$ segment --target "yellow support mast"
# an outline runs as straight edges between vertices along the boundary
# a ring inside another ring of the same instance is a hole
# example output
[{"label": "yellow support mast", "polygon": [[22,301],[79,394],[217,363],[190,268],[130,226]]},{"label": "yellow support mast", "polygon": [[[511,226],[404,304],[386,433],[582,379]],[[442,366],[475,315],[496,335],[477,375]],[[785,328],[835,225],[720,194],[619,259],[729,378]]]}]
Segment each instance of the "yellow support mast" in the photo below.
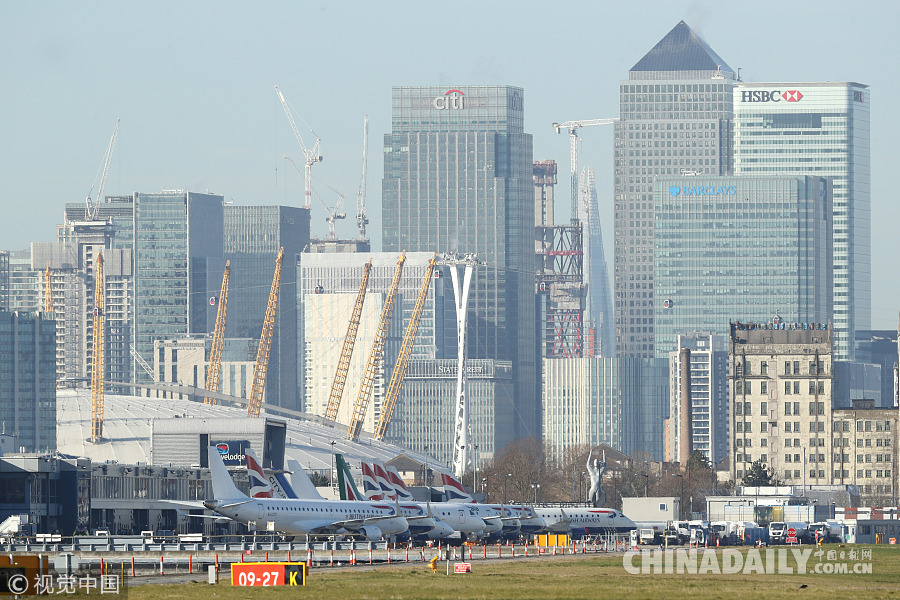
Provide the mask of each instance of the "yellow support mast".
[{"label": "yellow support mast", "polygon": [[48,262],[45,274],[45,283],[44,306],[44,312],[50,315],[53,311],[52,294],[50,262]]},{"label": "yellow support mast", "polygon": [[339,361],[326,409],[325,418],[336,421],[350,365],[352,354],[354,348],[368,284],[372,263],[371,258],[364,267],[364,271],[357,298],[351,316],[343,344]]},{"label": "yellow support mast", "polygon": [[432,258],[429,263],[411,318],[402,341],[401,347],[382,405],[380,415],[375,428],[374,434],[375,440],[383,440],[406,375],[409,360],[416,337],[436,262],[436,258]]},{"label": "yellow support mast", "polygon": [[257,355],[247,413],[247,417],[259,417],[261,406],[265,392],[269,356],[272,342],[279,291],[284,251],[282,246],[278,255],[263,326]]},{"label": "yellow support mast", "polygon": [[382,358],[387,331],[391,320],[395,298],[400,281],[404,264],[406,259],[404,251],[398,259],[397,267],[383,308],[373,344],[368,359],[348,430],[347,439],[357,441],[372,393],[377,369]]},{"label": "yellow support mast", "polygon": [[93,336],[91,386],[91,442],[95,443],[102,440],[104,407],[105,367],[105,313],[103,256],[101,250],[95,262],[95,288],[93,318]]},{"label": "yellow support mast", "polygon": [[[210,354],[208,374],[206,378],[206,391],[218,392],[221,369],[221,361],[224,342],[229,282],[230,278],[230,261],[227,261],[224,271],[219,299],[213,340]],[[206,397],[204,401],[207,404],[216,404],[216,398]]]}]

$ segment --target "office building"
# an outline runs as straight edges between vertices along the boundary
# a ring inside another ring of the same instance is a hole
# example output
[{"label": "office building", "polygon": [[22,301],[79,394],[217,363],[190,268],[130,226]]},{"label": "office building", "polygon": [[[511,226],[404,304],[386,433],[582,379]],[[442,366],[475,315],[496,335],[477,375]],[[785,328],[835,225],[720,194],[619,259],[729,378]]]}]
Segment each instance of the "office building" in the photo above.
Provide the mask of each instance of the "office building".
[{"label": "office building", "polygon": [[545,358],[543,362],[542,413],[544,440],[550,446],[553,457],[562,458],[570,448],[607,444],[627,455],[644,452],[657,461],[663,458],[663,421],[666,417],[668,385],[666,378],[667,364],[657,359],[584,357],[580,358]]},{"label": "office building", "polygon": [[674,176],[691,173],[707,177],[728,175],[731,168],[733,70],[682,20],[629,71],[628,78],[620,84],[620,119],[615,128],[614,168],[615,220],[614,296],[616,356],[654,357],[654,309],[657,303],[654,281],[654,183],[657,177]]},{"label": "office building", "polygon": [[0,251],[0,310],[9,310],[9,292],[10,270],[10,255],[9,251]]},{"label": "office building", "polygon": [[695,452],[699,452],[712,464],[717,464],[729,454],[729,438],[728,345],[726,336],[707,332],[693,332],[678,336],[678,349],[669,352],[669,417],[667,424],[666,462],[678,462],[684,464]]},{"label": "office building", "polygon": [[[189,333],[207,333],[213,331],[217,308],[207,300],[219,293],[224,266],[223,237],[223,196],[181,191],[167,191],[153,194],[135,193],[133,198],[134,308],[133,340],[137,353],[149,364],[156,339],[175,339]],[[136,370],[135,382],[152,382],[151,376],[143,370]]]},{"label": "office building", "polygon": [[14,436],[16,449],[23,452],[54,452],[56,448],[56,324],[43,313],[35,312],[2,311],[0,315],[0,427],[4,434]]},{"label": "office building", "polygon": [[870,93],[867,85],[849,82],[806,82],[802,83],[742,83],[735,86],[733,97],[734,121],[734,172],[738,175],[812,175],[832,178],[833,188],[834,305],[833,314],[833,339],[835,360],[852,360],[855,331],[869,329],[871,306],[870,177]]},{"label": "office building", "polygon": [[678,336],[693,331],[707,331],[726,336],[730,321],[765,322],[777,315],[787,322],[827,322],[831,313],[831,181],[817,177],[692,177],[656,177],[655,200],[654,308],[654,342],[656,357],[664,357],[677,348]]},{"label": "office building", "polygon": [[856,330],[855,351],[856,360],[861,363],[880,366],[881,390],[881,402],[875,405],[884,408],[897,406],[895,401],[896,393],[895,371],[898,367],[898,332],[894,330]]},{"label": "office building", "polygon": [[510,86],[473,86],[451,87],[427,86],[392,88],[392,130],[384,139],[383,222],[383,247],[386,252],[453,252],[476,255],[484,264],[477,267],[469,302],[471,312],[468,349],[469,358],[512,362],[516,406],[513,425],[515,438],[539,437],[539,366],[536,362],[534,251],[535,202],[531,135],[524,132],[524,90]]},{"label": "office building", "polygon": [[34,312],[43,310],[41,303],[42,294],[41,287],[44,282],[42,269],[32,268],[31,259],[31,253],[30,249],[9,252],[9,284],[8,305],[10,311],[29,312]]},{"label": "office building", "polygon": [[[187,386],[205,389],[212,343],[212,336],[197,336],[171,340],[156,340],[154,344],[153,367],[158,382]],[[226,338],[223,342],[223,346],[220,364],[219,393],[249,399],[253,378],[259,339],[246,339]],[[151,392],[153,396],[174,397],[183,397],[183,393]]]},{"label": "office building", "polygon": [[[284,255],[276,317],[270,352],[266,386],[266,402],[283,408],[298,409],[300,404],[298,373],[298,301],[296,281],[298,257],[309,242],[310,210],[305,208],[282,206],[249,206],[225,205],[224,210],[224,254],[231,267],[226,325],[226,338],[260,338],[278,253],[283,247]],[[218,275],[220,283],[222,274],[220,270]]]}]

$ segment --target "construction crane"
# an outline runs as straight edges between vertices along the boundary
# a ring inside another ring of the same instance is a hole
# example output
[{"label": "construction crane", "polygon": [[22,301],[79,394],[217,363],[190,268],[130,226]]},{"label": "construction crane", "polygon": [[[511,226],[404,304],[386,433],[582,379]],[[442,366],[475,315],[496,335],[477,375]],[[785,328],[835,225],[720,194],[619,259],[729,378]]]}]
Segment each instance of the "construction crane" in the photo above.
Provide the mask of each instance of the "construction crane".
[{"label": "construction crane", "polygon": [[265,392],[269,356],[274,329],[275,319],[279,293],[284,251],[282,246],[278,254],[262,330],[254,370],[247,415],[249,417],[259,417],[262,402]]},{"label": "construction crane", "polygon": [[393,311],[394,302],[401,278],[404,263],[406,259],[404,251],[398,259],[397,267],[382,310],[374,341],[369,355],[348,430],[347,438],[354,441],[358,440],[363,421],[371,398],[377,370],[383,355],[385,340]]},{"label": "construction crane", "polygon": [[91,442],[96,443],[102,439],[103,425],[105,374],[105,320],[104,281],[103,256],[101,250],[95,262],[95,287],[93,317],[93,331],[91,386]]},{"label": "construction crane", "polygon": [[48,262],[45,274],[45,282],[44,305],[44,312],[49,316],[53,311],[52,294],[50,262]]},{"label": "construction crane", "polygon": [[[329,208],[317,193],[313,192],[317,199],[323,207],[328,215],[325,220],[329,225],[329,230],[328,239],[332,240],[336,239],[335,230],[335,220],[340,219],[345,219],[347,214],[343,211],[344,195],[326,184],[324,185],[339,195],[339,201],[334,208]],[[299,174],[303,174],[293,160],[285,153],[284,157]]]},{"label": "construction crane", "polygon": [[381,412],[375,428],[374,434],[375,440],[383,440],[404,381],[411,353],[415,340],[436,263],[436,259],[432,258],[429,262],[423,282],[419,292],[413,312],[402,341],[401,348],[388,386],[382,404]]},{"label": "construction crane", "polygon": [[578,130],[583,127],[589,126],[606,125],[615,124],[620,119],[614,118],[609,118],[605,119],[595,119],[575,121],[569,121],[562,123],[558,123],[554,122],[552,126],[555,128],[557,133],[561,133],[563,129],[567,130],[570,136],[570,162],[572,223],[576,225],[579,220],[578,197],[579,184],[578,183]]},{"label": "construction crane", "polygon": [[275,90],[280,100],[291,127],[304,155],[305,159],[304,182],[305,186],[304,193],[305,195],[304,208],[310,209],[312,192],[311,183],[311,171],[312,165],[323,160],[323,156],[319,154],[320,139],[310,127],[310,132],[317,137],[312,149],[307,148],[295,123],[289,106],[284,96],[280,91],[276,85]]},{"label": "construction crane", "polygon": [[325,414],[325,418],[336,422],[338,413],[356,339],[372,264],[371,258],[365,265],[362,279],[356,301],[351,316],[343,344],[335,377],[330,392]]},{"label": "construction crane", "polygon": [[89,221],[96,220],[99,203],[102,202],[102,194],[108,174],[108,172],[117,135],[120,118],[117,118],[113,133],[110,139],[104,163],[100,173],[98,173],[99,179],[99,185],[97,195],[97,203],[92,200],[91,194],[97,181],[96,177],[86,200],[85,220]]},{"label": "construction crane", "polygon": [[361,181],[357,193],[357,222],[359,230],[359,240],[366,240],[366,226],[369,222],[365,214],[366,185],[367,167],[368,128],[369,117],[365,114],[364,123],[364,129],[363,152]]},{"label": "construction crane", "polygon": [[150,377],[155,383],[157,381],[157,377],[153,370],[147,362],[137,351],[135,346],[132,342],[130,345],[130,351],[135,360],[141,367]]},{"label": "construction crane", "polygon": [[[229,281],[230,277],[230,261],[226,261],[218,303],[217,315],[209,362],[209,369],[206,381],[206,391],[218,392],[221,369],[221,360],[224,343]],[[216,398],[206,397],[204,401],[207,404],[216,404]]]}]

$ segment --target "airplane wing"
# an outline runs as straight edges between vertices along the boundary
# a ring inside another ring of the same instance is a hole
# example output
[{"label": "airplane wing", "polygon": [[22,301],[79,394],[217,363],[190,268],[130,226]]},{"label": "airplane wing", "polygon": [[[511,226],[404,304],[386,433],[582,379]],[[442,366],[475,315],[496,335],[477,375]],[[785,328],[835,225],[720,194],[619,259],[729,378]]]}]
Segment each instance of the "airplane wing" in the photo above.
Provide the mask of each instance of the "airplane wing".
[{"label": "airplane wing", "polygon": [[215,520],[220,521],[232,521],[229,517],[214,515],[194,515],[183,512],[180,508],[176,508],[176,513],[182,516],[192,518],[199,518]]}]

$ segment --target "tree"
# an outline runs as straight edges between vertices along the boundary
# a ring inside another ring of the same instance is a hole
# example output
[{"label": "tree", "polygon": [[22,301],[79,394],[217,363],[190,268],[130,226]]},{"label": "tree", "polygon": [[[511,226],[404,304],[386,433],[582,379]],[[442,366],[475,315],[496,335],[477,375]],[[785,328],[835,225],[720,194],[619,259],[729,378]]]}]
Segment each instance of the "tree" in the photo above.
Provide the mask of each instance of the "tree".
[{"label": "tree", "polygon": [[751,464],[743,479],[743,485],[749,487],[770,486],[778,484],[774,476],[760,459]]}]

